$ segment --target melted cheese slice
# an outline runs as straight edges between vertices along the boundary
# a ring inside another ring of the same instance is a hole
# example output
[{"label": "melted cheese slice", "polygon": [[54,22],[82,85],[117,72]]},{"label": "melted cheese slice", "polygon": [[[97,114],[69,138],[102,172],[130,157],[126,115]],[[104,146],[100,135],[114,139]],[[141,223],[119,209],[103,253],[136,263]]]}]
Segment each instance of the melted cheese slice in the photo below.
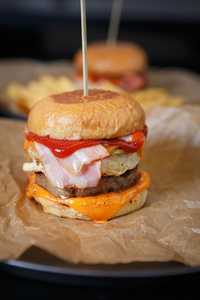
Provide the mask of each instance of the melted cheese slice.
[{"label": "melted cheese slice", "polygon": [[121,192],[117,193],[112,192],[107,194],[100,194],[95,196],[83,197],[69,198],[67,199],[57,198],[53,196],[48,192],[37,184],[36,184],[35,180],[36,178],[35,174],[31,175],[29,179],[29,186],[27,189],[27,196],[30,198],[39,196],[49,201],[66,205],[72,208],[93,220],[97,222],[103,222],[108,220],[114,216],[119,210],[139,193],[140,193],[148,188],[150,184],[150,177],[148,173],[144,171],[139,171],[139,178],[134,186]]}]

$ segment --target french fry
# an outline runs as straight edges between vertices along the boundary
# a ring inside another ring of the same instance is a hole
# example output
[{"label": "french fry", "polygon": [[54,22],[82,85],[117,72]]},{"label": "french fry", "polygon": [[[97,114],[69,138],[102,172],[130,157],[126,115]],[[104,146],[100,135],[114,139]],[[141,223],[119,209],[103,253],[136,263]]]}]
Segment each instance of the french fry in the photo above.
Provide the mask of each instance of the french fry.
[{"label": "french fry", "polygon": [[[63,76],[56,78],[46,75],[39,77],[38,81],[30,81],[26,87],[16,82],[11,82],[6,89],[6,93],[9,98],[17,103],[19,106],[24,108],[29,111],[36,102],[45,97],[49,95],[58,93],[72,91],[78,88],[76,85],[69,77]],[[166,89],[162,88],[147,88],[142,90],[136,91],[131,93],[132,96],[143,108],[145,110],[152,107],[159,106],[177,106],[181,105],[184,101],[183,97],[175,96],[171,95]],[[110,82],[105,80],[96,86],[93,85],[93,87],[123,93],[128,93],[123,90]]]}]

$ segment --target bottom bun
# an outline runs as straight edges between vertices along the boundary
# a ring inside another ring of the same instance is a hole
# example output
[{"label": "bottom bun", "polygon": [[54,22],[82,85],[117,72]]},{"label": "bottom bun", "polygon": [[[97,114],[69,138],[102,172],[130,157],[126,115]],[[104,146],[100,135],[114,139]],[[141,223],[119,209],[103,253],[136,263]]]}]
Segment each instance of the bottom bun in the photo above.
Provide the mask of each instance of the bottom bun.
[{"label": "bottom bun", "polygon": [[[42,207],[45,212],[61,217],[69,218],[73,219],[90,220],[92,220],[90,218],[86,216],[72,208],[62,204],[58,203],[51,202],[39,196],[35,197],[34,198],[38,204]],[[147,190],[144,190],[133,198],[118,211],[112,218],[118,217],[121,216],[128,214],[141,208],[144,204],[146,200],[147,194]]]}]

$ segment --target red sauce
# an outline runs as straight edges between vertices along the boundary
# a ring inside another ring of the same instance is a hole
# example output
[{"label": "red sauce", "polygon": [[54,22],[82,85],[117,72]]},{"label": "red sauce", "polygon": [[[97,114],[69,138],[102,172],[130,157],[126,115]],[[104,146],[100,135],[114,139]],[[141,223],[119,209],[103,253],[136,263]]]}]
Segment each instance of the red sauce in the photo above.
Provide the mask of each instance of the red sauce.
[{"label": "red sauce", "polygon": [[26,139],[29,141],[34,141],[38,143],[42,144],[49,148],[55,156],[59,158],[63,158],[69,156],[79,149],[89,147],[96,145],[101,144],[105,146],[111,145],[113,146],[117,146],[123,149],[124,151],[129,152],[136,152],[141,148],[144,143],[145,138],[147,135],[147,127],[146,124],[143,130],[136,130],[132,135],[132,140],[131,142],[127,142],[123,140],[117,139],[99,139],[93,140],[95,139],[79,140],[61,140],[53,139],[48,136],[45,136],[41,137],[36,134],[30,132],[26,135]]}]

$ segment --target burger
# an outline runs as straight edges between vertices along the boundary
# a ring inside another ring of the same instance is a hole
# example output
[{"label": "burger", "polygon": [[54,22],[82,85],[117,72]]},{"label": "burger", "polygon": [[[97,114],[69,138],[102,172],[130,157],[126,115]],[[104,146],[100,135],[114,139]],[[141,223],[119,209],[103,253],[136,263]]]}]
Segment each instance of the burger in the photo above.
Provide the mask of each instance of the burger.
[{"label": "burger", "polygon": [[37,102],[29,113],[25,136],[24,150],[29,156],[28,162],[23,165],[23,170],[29,173],[28,180],[27,197],[35,199],[45,212],[59,216],[76,219],[92,220],[96,222],[104,222],[116,217],[130,213],[142,207],[146,200],[147,192],[150,182],[148,172],[138,170],[138,165],[143,156],[143,148],[147,134],[147,128],[145,124],[145,115],[143,110],[140,106],[131,96],[110,91],[98,90],[89,90],[88,96],[84,96],[83,89],[49,96]]},{"label": "burger", "polygon": [[[115,44],[109,44],[103,41],[99,41],[88,44],[87,51],[88,75],[89,82],[91,86],[91,84],[100,85],[103,79],[109,81],[116,86],[128,92],[131,92],[145,88],[147,84],[147,80],[145,74],[148,64],[148,58],[146,53],[144,49],[138,45],[130,42],[120,41]],[[73,76],[72,79],[77,83],[81,81],[83,76],[82,49],[79,49],[75,55],[73,61],[77,71]]]}]

